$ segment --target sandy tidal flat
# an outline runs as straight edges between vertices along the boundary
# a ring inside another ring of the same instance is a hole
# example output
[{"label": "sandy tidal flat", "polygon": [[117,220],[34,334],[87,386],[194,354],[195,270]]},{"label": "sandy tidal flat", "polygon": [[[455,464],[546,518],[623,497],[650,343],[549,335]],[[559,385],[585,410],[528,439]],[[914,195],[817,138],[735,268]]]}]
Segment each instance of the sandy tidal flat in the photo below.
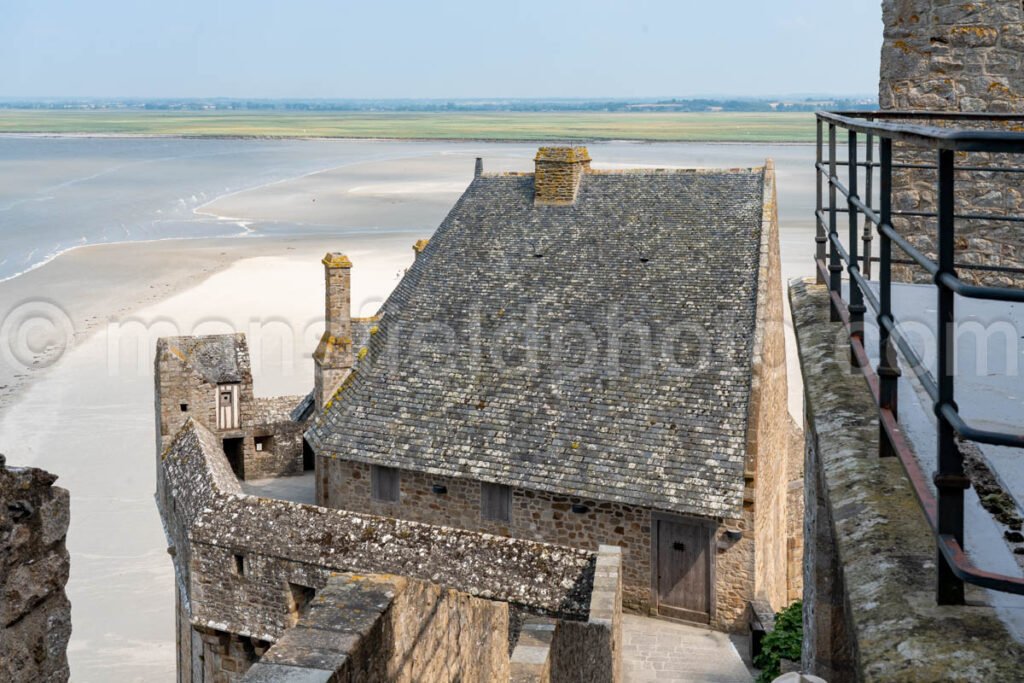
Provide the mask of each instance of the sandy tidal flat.
[{"label": "sandy tidal flat", "polygon": [[[249,333],[258,395],[298,394],[312,387],[311,353],[323,329],[322,256],[328,249],[342,249],[353,257],[354,306],[376,307],[412,260],[412,234],[384,238],[235,240],[237,245],[147,243],[96,248],[92,253],[59,259],[46,268],[61,280],[73,278],[79,267],[93,268],[97,259],[105,259],[109,271],[124,271],[125,283],[136,277],[164,283],[157,293],[176,288],[179,292],[133,312],[126,289],[112,287],[103,295],[118,303],[122,316],[104,323],[91,322],[93,334],[71,348],[48,372],[27,387],[0,417],[0,448],[12,464],[46,467],[59,475],[59,484],[72,491],[72,515],[68,543],[73,565],[68,591],[73,607],[73,634],[69,653],[74,681],[171,681],[174,676],[173,574],[165,539],[153,499],[156,439],[153,414],[152,352],[157,337],[170,334],[216,333],[240,330]],[[86,313],[99,304],[85,290],[73,308]],[[112,265],[130,254],[127,268]],[[226,269],[208,273],[231,260]]]}]

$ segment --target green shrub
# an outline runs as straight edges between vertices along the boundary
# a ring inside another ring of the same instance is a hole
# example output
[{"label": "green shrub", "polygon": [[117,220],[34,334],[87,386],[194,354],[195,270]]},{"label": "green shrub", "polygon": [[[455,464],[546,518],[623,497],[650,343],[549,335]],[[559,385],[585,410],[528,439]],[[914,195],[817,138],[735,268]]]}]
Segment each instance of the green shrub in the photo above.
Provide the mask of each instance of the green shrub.
[{"label": "green shrub", "polygon": [[761,670],[757,683],[769,683],[780,675],[780,659],[786,659],[798,662],[801,660],[802,628],[802,601],[796,601],[777,614],[773,631],[765,635],[762,641],[760,654],[754,659],[754,666]]}]

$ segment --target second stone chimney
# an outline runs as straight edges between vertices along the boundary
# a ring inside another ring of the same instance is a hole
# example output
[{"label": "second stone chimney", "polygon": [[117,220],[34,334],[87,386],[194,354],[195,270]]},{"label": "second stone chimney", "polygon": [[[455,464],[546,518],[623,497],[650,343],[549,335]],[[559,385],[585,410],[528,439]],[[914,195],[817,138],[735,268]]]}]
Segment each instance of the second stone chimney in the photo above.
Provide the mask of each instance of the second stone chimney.
[{"label": "second stone chimney", "polygon": [[582,176],[590,169],[591,158],[586,147],[539,147],[535,160],[535,205],[570,205],[575,202]]},{"label": "second stone chimney", "polygon": [[339,253],[327,253],[322,261],[325,269],[325,331],[313,355],[315,366],[315,378],[314,395],[317,411],[321,411],[350,372],[354,362],[353,353],[351,310],[351,273],[352,263],[346,255]]}]

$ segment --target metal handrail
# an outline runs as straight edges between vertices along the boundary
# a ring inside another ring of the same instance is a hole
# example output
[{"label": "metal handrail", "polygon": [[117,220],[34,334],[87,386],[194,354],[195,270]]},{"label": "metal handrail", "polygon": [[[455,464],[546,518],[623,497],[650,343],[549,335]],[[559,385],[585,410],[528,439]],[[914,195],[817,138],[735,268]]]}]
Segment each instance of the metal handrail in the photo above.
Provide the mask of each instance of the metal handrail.
[{"label": "metal handrail", "polygon": [[[829,285],[831,318],[848,327],[852,363],[861,368],[880,412],[880,456],[896,456],[902,464],[936,538],[938,566],[936,592],[938,604],[964,604],[964,582],[1000,591],[1024,594],[1023,578],[992,573],[976,567],[964,551],[964,491],[969,485],[957,439],[1024,449],[1024,435],[975,428],[963,419],[954,400],[953,347],[954,295],[991,301],[1024,302],[1024,290],[970,284],[959,279],[954,258],[955,228],[957,219],[1023,222],[1024,217],[959,214],[954,211],[955,173],[974,170],[999,171],[999,167],[969,166],[957,168],[955,152],[1024,153],[1024,133],[993,130],[970,130],[906,123],[911,120],[1024,124],[1024,116],[1016,114],[913,112],[817,112],[816,204],[816,263],[820,281]],[[893,245],[932,276],[937,292],[937,372],[933,375],[900,330],[892,309],[892,266],[909,260],[892,258]],[[911,446],[898,425],[899,354],[903,356],[932,401],[937,421],[937,469],[932,479],[938,495],[933,494]],[[897,212],[892,210],[893,168],[915,168],[937,172],[937,206],[935,212]],[[937,259],[929,258],[895,230],[892,223],[896,217],[937,218]],[[894,164],[892,143],[937,152],[936,164]],[[864,313],[873,311],[879,328],[879,365],[873,370],[864,345]],[[847,130],[847,156],[845,162],[837,159],[837,129]],[[871,206],[874,169],[880,172],[879,207]],[[846,245],[838,233],[838,217],[846,214],[850,231]],[[879,257],[869,255],[871,225],[880,237]],[[863,198],[858,193],[858,169],[866,173],[867,191]],[[878,293],[871,287],[869,267],[878,262]],[[859,135],[865,135],[867,161],[858,163]],[[844,270],[849,284],[849,301],[843,298],[842,282]],[[865,235],[858,235],[859,217],[865,217]],[[880,161],[873,160],[874,142],[878,139]],[[839,167],[846,168],[846,183],[837,176]],[[996,271],[1024,272],[1014,268],[994,267]],[[858,241],[864,241],[865,254],[858,254]],[[1020,172],[1019,166],[1002,170]]]}]

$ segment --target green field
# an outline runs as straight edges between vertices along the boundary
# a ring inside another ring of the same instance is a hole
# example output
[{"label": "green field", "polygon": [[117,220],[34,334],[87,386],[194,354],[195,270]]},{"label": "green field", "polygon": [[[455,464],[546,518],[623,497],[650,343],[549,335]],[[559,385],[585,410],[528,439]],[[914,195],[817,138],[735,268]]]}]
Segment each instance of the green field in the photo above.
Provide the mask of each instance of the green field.
[{"label": "green field", "polygon": [[620,140],[746,142],[812,142],[815,136],[814,115],[809,113],[611,113],[589,112],[551,113],[468,112],[446,113],[390,112],[240,112],[96,111],[18,110],[0,110],[0,133],[94,134],[99,135],[162,135],[215,137],[310,137],[488,140]]}]

